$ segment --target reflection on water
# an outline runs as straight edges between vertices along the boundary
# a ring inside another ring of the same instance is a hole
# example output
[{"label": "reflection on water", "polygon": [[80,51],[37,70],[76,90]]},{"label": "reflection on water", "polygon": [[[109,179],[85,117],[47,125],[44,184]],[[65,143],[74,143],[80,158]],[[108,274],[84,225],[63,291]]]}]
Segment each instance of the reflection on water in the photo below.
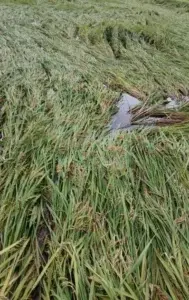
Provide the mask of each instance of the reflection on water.
[{"label": "reflection on water", "polygon": [[131,121],[132,117],[131,109],[140,104],[141,103],[137,98],[133,97],[128,94],[124,93],[125,94],[122,94],[121,98],[117,104],[118,110],[118,111],[114,116],[113,114],[112,120],[110,125],[110,129],[111,131],[115,130],[122,129],[130,130],[135,128],[139,126],[135,125],[131,125]]},{"label": "reflection on water", "polygon": [[[175,98],[170,97],[166,99],[165,103],[161,104],[162,105],[157,106],[158,111],[151,111],[151,115],[147,114],[141,115],[141,120],[140,117],[137,121],[133,122],[133,116],[132,109],[142,103],[137,98],[133,97],[128,94],[124,93],[121,97],[117,104],[118,111],[114,114],[110,123],[109,128],[114,137],[116,131],[122,130],[126,131],[130,131],[134,129],[147,127],[153,127],[158,125],[163,126],[172,125],[176,123],[180,123],[185,120],[179,115],[179,108],[185,103],[189,102],[188,99],[181,101]],[[171,120],[170,114],[172,110],[177,111],[173,113],[175,117]],[[177,115],[174,114],[177,113]]]}]

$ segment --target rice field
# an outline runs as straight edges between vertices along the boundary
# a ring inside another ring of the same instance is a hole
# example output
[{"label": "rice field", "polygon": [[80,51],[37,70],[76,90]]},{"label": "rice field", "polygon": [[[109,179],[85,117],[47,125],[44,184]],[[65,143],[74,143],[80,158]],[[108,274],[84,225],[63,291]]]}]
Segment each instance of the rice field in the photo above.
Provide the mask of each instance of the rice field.
[{"label": "rice field", "polygon": [[106,130],[121,92],[126,92],[138,98],[151,107],[171,96],[181,97],[189,95],[189,1],[185,0],[88,0],[63,1],[49,0],[0,0],[0,191],[0,300],[126,300],[176,300],[189,299],[189,144],[188,104],[179,111],[180,118],[184,117],[183,122],[169,126],[141,129],[130,133],[122,132],[112,139]]}]

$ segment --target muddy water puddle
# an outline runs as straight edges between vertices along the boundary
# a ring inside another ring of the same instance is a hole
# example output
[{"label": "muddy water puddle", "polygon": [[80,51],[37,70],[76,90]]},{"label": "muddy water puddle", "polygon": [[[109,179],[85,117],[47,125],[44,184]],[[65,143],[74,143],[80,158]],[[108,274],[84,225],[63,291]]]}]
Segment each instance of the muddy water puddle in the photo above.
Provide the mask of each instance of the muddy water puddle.
[{"label": "muddy water puddle", "polygon": [[[109,125],[110,133],[114,133],[119,130],[124,131],[131,131],[135,129],[141,129],[145,127],[152,127],[160,125],[161,126],[166,125],[170,125],[176,123],[181,123],[182,119],[174,117],[173,121],[171,118],[172,114],[171,112],[175,112],[174,115],[178,112],[178,116],[179,118],[179,114],[178,109],[183,105],[183,101],[177,100],[179,99],[168,97],[164,103],[160,105],[156,105],[155,111],[151,110],[146,106],[140,111],[142,111],[136,121],[135,119],[136,115],[137,107],[142,107],[142,101],[126,93],[123,93],[116,105],[118,110],[112,117],[112,119]],[[149,110],[149,112],[145,112]]]},{"label": "muddy water puddle", "polygon": [[140,102],[137,98],[131,96],[128,94],[123,94],[118,102],[116,106],[117,106],[118,110],[116,114],[113,115],[112,120],[110,126],[110,131],[118,130],[122,129],[123,130],[131,130],[137,127],[136,126],[131,124],[132,118],[132,115],[133,117],[131,110],[138,105],[141,104],[141,100]]}]

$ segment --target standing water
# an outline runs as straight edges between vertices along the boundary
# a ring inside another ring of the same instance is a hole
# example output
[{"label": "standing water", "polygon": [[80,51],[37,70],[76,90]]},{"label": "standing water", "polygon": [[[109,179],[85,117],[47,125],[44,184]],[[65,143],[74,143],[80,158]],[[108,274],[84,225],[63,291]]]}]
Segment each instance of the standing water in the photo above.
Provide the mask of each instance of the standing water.
[{"label": "standing water", "polygon": [[110,130],[112,131],[122,129],[130,130],[135,128],[139,126],[133,125],[131,124],[132,116],[133,116],[130,110],[141,103],[137,98],[133,97],[126,93],[123,93],[121,97],[117,104],[118,111],[117,113],[113,115],[112,120],[110,124]]}]

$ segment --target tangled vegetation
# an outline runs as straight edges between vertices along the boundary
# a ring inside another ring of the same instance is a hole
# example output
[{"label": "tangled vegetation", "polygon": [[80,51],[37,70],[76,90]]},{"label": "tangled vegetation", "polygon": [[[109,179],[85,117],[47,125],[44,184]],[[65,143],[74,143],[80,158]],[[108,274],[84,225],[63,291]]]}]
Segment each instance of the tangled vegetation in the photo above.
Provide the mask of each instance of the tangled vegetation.
[{"label": "tangled vegetation", "polygon": [[[1,178],[0,183],[0,299],[23,300],[72,300],[119,299],[148,300],[189,299],[189,155],[188,122],[177,125],[118,134],[113,140],[107,133],[106,127],[110,120],[116,100],[121,92],[125,91],[152,105],[171,95],[189,95],[189,2],[185,0],[106,0],[74,1],[0,0],[0,122],[1,126],[0,157]],[[189,113],[186,106],[183,114]]]}]

